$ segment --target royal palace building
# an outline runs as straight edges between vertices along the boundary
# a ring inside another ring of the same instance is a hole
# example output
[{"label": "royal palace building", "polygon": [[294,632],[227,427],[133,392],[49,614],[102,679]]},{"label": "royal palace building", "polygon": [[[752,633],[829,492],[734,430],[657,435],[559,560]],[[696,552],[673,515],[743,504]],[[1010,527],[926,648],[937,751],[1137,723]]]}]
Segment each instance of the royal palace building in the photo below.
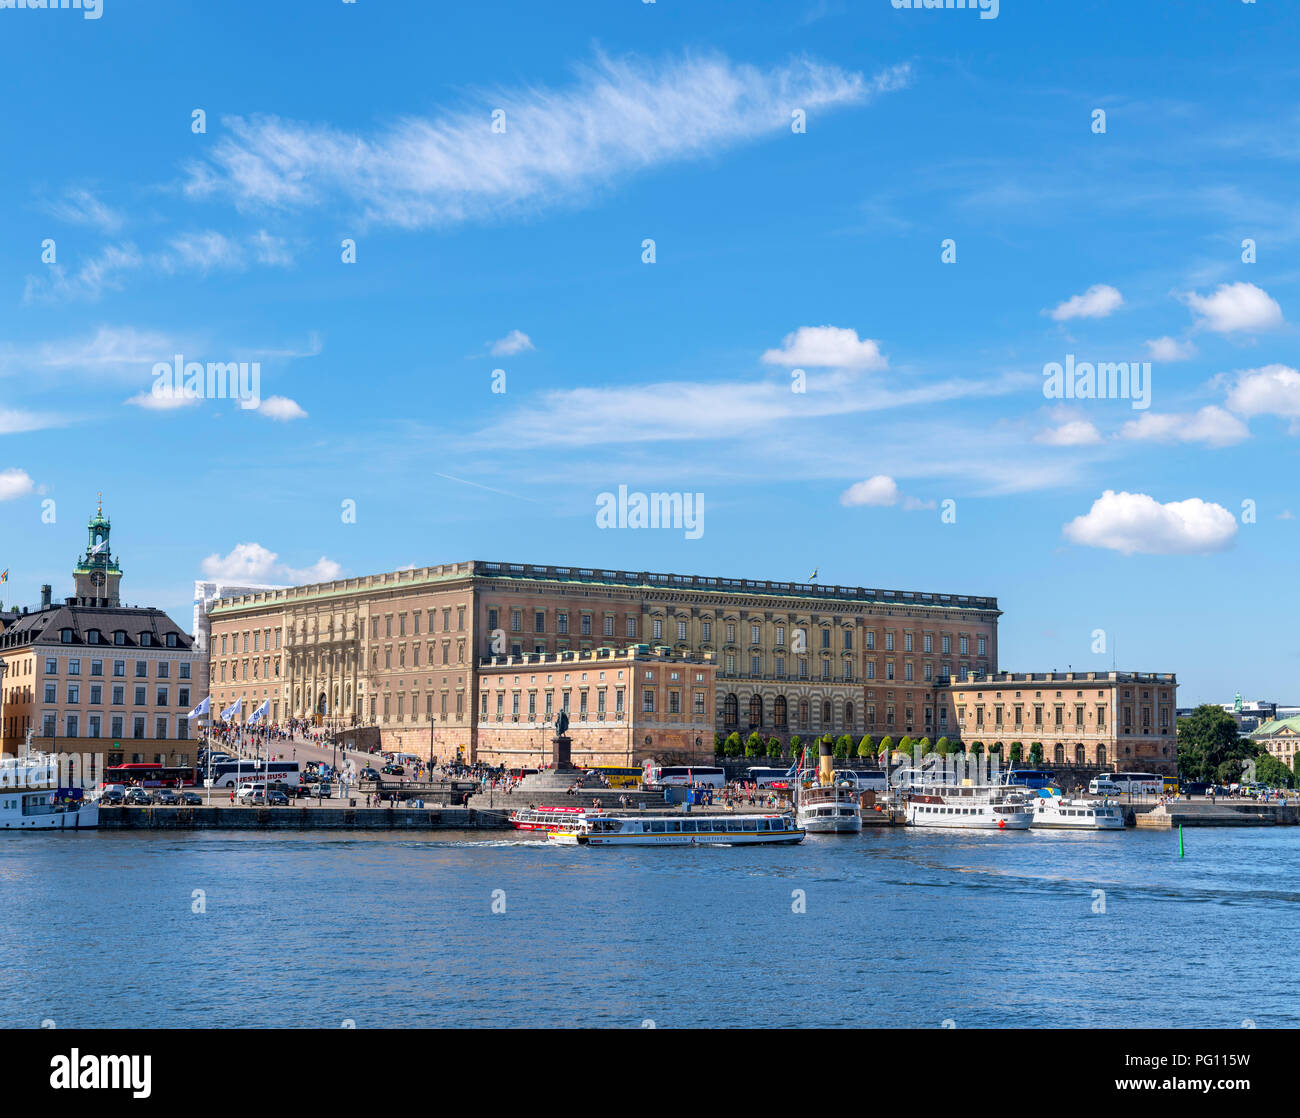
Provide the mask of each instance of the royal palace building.
[{"label": "royal palace building", "polygon": [[[955,709],[945,687],[951,679],[996,671],[998,606],[995,598],[645,572],[469,561],[223,598],[210,603],[209,673],[215,711],[242,699],[244,716],[267,700],[272,721],[304,716],[337,728],[377,725],[385,748],[490,759],[498,753],[497,711],[513,711],[512,674],[554,674],[565,654],[646,655],[699,666],[709,681],[708,721],[716,732],[759,732],[785,741],[792,735],[956,736]],[[690,725],[669,744],[664,727],[624,735],[632,764],[656,752],[711,758],[714,744],[696,713],[696,680],[680,700],[690,704]],[[584,730],[597,724],[569,707],[577,761]],[[613,711],[606,707],[599,732],[610,735]],[[644,700],[629,687],[624,713]]]}]

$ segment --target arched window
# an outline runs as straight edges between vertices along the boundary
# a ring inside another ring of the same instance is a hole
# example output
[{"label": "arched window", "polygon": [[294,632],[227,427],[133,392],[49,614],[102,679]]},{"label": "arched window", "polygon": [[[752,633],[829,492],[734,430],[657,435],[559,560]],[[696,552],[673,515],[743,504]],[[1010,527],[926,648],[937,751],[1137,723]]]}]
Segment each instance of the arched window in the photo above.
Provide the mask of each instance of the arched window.
[{"label": "arched window", "polygon": [[1065,764],[1065,754],[1064,747],[1061,743],[1056,743],[1054,753],[1055,763],[1060,764]]},{"label": "arched window", "polygon": [[733,692],[726,696],[723,707],[724,725],[731,726],[735,726],[738,722],[738,701],[737,697]]},{"label": "arched window", "polygon": [[1106,746],[1098,746],[1097,751],[1097,764],[1103,767],[1106,763]]},{"label": "arched window", "polygon": [[1084,744],[1077,744],[1075,751],[1075,764],[1081,766],[1086,763],[1086,756]]},{"label": "arched window", "polygon": [[796,728],[806,729],[810,728],[809,723],[809,704],[807,700],[801,700],[799,706],[799,726]]},{"label": "arched window", "polygon": [[751,697],[749,704],[749,724],[751,728],[761,727],[763,710],[762,705],[762,699],[760,695],[756,694]]},{"label": "arched window", "polygon": [[824,730],[830,728],[832,721],[832,710],[830,700],[825,700],[822,706],[822,721]]},{"label": "arched window", "polygon": [[845,729],[850,731],[853,727],[854,712],[853,702],[846,702],[844,710]]},{"label": "arched window", "polygon": [[774,701],[773,714],[773,723],[775,728],[784,730],[787,726],[787,699],[783,696],[777,696]]}]

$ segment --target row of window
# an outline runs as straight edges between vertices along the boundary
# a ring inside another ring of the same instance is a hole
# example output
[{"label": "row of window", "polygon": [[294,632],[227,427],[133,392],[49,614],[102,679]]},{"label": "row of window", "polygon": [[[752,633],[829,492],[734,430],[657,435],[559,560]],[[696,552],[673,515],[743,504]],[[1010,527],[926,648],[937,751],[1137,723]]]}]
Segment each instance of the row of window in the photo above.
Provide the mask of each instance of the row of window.
[{"label": "row of window", "polygon": [[[142,632],[135,643],[140,647],[158,647],[177,648],[185,646],[176,632],[165,633],[161,641],[152,632]],[[85,643],[93,645],[110,643],[104,639],[102,631],[95,629],[88,629],[84,636]],[[130,643],[128,633],[124,630],[116,630],[111,633],[113,645],[124,646]],[[60,631],[60,643],[71,644],[76,643],[76,630],[64,627]]]},{"label": "row of window", "polygon": [[[151,661],[157,665],[156,679],[167,679],[171,677],[172,660],[161,660]],[[82,674],[82,659],[78,657],[69,657],[66,663],[66,675],[75,677]],[[60,659],[56,657],[45,657],[45,676],[56,676],[60,674]],[[133,672],[134,678],[147,679],[150,660],[135,660]],[[178,679],[191,679],[191,660],[182,660],[176,662]],[[112,671],[113,678],[125,678],[127,673],[127,660],[112,660]],[[89,661],[89,673],[91,677],[103,677],[105,660],[93,659]]]},{"label": "row of window", "polygon": [[[407,635],[407,613],[385,615],[383,619],[384,637],[391,637],[395,635],[399,637]],[[429,634],[435,633],[435,614],[441,612],[442,632],[452,632],[451,617],[453,607],[442,607],[440,611],[433,609],[424,610],[427,619],[426,630]],[[456,631],[465,632],[466,606],[456,606]],[[412,621],[412,635],[421,635],[421,611],[415,610],[410,613]],[[371,639],[378,639],[380,635],[380,617],[371,617]],[[397,630],[394,634],[394,622],[396,618]]]},{"label": "row of window", "polygon": [[[70,713],[63,717],[63,736],[69,738],[101,738],[102,734],[103,719],[101,715],[93,714],[85,717],[84,724],[80,714]],[[178,718],[173,722],[168,716],[156,716],[153,723],[153,738],[163,740],[171,738],[170,728],[175,725],[175,740],[189,740],[189,720],[183,717]],[[57,738],[59,731],[59,719],[56,713],[45,713],[42,718],[42,735],[46,738]],[[138,740],[147,738],[147,716],[137,715],[131,719],[131,738]],[[109,738],[122,739],[126,724],[124,715],[112,715],[109,719]]]},{"label": "row of window", "polygon": [[[82,686],[78,683],[66,683],[66,703],[72,705],[81,703]],[[88,705],[98,706],[103,704],[103,685],[92,684],[88,686]],[[125,685],[117,684],[111,687],[111,706],[125,706]],[[155,690],[155,706],[165,707],[170,705],[170,687],[158,686]],[[133,706],[148,706],[146,685],[138,685],[133,688]],[[43,703],[50,704],[57,702],[57,683],[47,681],[44,685]],[[176,705],[189,709],[191,693],[189,687],[179,687],[176,692]]]},{"label": "row of window", "polygon": [[[668,688],[665,713],[679,716],[683,711],[683,694],[680,688]],[[657,692],[653,687],[642,688],[640,709],[642,713],[653,714],[657,709]],[[707,692],[697,689],[692,696],[692,712],[699,717],[708,717]],[[578,691],[577,717],[579,721],[587,720],[591,713],[589,690],[584,688]],[[602,720],[608,711],[608,688],[597,688],[595,692],[595,715]],[[615,718],[622,718],[625,708],[625,692],[623,687],[613,688],[613,710]],[[555,692],[547,689],[543,694],[542,716],[549,721],[554,714]],[[530,690],[527,694],[527,719],[534,722],[538,716],[538,692]],[[517,719],[523,715],[521,691],[513,691],[510,696],[511,705],[510,716]],[[504,719],[506,692],[497,690],[495,698],[495,713],[498,721]],[[560,709],[572,716],[572,692],[567,689],[560,691]],[[481,719],[489,719],[489,692],[485,691],[481,693]]]},{"label": "row of window", "polygon": [[222,633],[220,637],[220,648],[223,655],[240,652],[239,644],[242,637],[242,652],[270,651],[272,647],[272,634],[274,634],[274,648],[278,650],[281,646],[281,628],[247,629],[241,633]]}]

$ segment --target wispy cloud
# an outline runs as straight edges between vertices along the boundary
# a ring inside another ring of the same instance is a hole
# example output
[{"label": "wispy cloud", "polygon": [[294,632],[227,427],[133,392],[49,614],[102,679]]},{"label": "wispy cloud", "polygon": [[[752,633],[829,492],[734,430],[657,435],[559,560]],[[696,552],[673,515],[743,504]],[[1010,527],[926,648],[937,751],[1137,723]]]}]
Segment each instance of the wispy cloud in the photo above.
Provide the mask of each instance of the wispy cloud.
[{"label": "wispy cloud", "polygon": [[508,334],[494,342],[489,349],[492,356],[513,356],[522,352],[535,350],[535,346],[528,335],[517,329],[512,329]]},{"label": "wispy cloud", "polygon": [[329,204],[352,209],[364,219],[391,226],[418,228],[492,217],[509,210],[574,200],[594,187],[643,168],[696,157],[713,157],[726,148],[789,129],[794,109],[811,113],[857,103],[904,86],[910,75],[905,65],[869,77],[805,58],[782,68],[764,70],[712,55],[650,64],[601,56],[570,88],[501,90],[484,96],[471,106],[433,118],[405,117],[373,136],[273,117],[225,118],[223,136],[208,159],[189,164],[186,191],[193,197],[223,196],[242,208],[305,208]]},{"label": "wispy cloud", "polygon": [[69,188],[60,198],[46,202],[42,207],[44,211],[63,223],[97,228],[108,234],[116,234],[123,224],[123,216],[102,202],[85,188]]}]

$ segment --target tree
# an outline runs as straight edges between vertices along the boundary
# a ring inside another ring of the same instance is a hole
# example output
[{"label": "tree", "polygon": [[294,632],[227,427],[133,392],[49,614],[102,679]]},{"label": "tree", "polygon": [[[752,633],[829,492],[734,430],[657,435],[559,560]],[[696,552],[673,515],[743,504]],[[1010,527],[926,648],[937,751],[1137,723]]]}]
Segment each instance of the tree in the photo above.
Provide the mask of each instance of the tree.
[{"label": "tree", "polygon": [[971,746],[970,752],[972,756],[980,756],[984,751],[984,744],[980,741],[974,741]]},{"label": "tree", "polygon": [[790,756],[792,761],[797,761],[803,745],[801,735],[795,734],[791,736],[789,743]]},{"label": "tree", "polygon": [[1020,762],[1023,758],[1023,743],[1017,741],[1011,743],[1010,752],[1010,759],[1014,762]]},{"label": "tree", "polygon": [[922,738],[919,744],[923,756],[929,754],[932,750],[932,744],[931,740],[928,736]]},{"label": "tree", "polygon": [[1190,716],[1177,720],[1177,751],[1179,772],[1185,779],[1209,781],[1222,780],[1220,773],[1233,771],[1233,761],[1239,774],[1242,762],[1254,756],[1255,748],[1248,740],[1240,737],[1237,725],[1232,716],[1217,705],[1204,704],[1194,709]]},{"label": "tree", "polygon": [[1256,758],[1255,771],[1255,777],[1258,782],[1268,787],[1275,788],[1279,787],[1292,788],[1295,784],[1294,774],[1287,766],[1271,754],[1265,751]]},{"label": "tree", "polygon": [[715,731],[714,738],[714,749],[716,757],[725,755],[725,740],[723,736],[720,732]]},{"label": "tree", "polygon": [[724,741],[726,756],[735,758],[743,755],[743,745],[741,737],[737,731],[733,731]]},{"label": "tree", "polygon": [[888,763],[893,747],[893,741],[891,736],[886,735],[880,742],[880,755],[883,759],[883,763]]},{"label": "tree", "polygon": [[936,744],[936,752],[941,756],[946,758],[952,751],[952,744],[950,740],[947,736],[941,736]]},{"label": "tree", "polygon": [[755,729],[746,740],[744,751],[746,757],[751,758],[757,758],[763,756],[765,751],[765,744],[759,733]]},{"label": "tree", "polygon": [[909,736],[905,735],[900,741],[898,745],[898,752],[906,759],[911,759],[914,747],[914,740]]},{"label": "tree", "polygon": [[873,759],[875,756],[875,746],[874,741],[871,735],[864,735],[859,743],[858,750],[858,757],[862,759]]},{"label": "tree", "polygon": [[767,745],[767,755],[769,759],[779,759],[782,754],[782,744],[779,738],[773,735],[768,738]]},{"label": "tree", "polygon": [[1032,742],[1030,749],[1030,762],[1035,766],[1040,766],[1043,762],[1043,744],[1040,742]]},{"label": "tree", "polygon": [[835,758],[847,761],[853,750],[854,744],[851,738],[848,734],[843,734],[837,740],[835,746]]}]

